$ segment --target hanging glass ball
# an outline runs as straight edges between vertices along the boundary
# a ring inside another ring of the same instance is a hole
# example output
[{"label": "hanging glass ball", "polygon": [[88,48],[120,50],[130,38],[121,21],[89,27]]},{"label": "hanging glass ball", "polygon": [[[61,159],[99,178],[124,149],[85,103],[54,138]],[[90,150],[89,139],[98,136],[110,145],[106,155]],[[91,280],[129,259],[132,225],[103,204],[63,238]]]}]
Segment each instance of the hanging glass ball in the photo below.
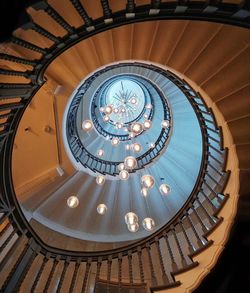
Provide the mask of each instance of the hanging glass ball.
[{"label": "hanging glass ball", "polygon": [[112,109],[111,105],[107,105],[104,109],[104,112],[107,114],[111,114],[112,113]]},{"label": "hanging glass ball", "polygon": [[118,108],[114,108],[113,111],[116,115],[117,114],[119,113],[119,109]]},{"label": "hanging glass ball", "polygon": [[145,120],[143,124],[144,129],[147,130],[151,128],[152,124],[153,123],[149,120]]},{"label": "hanging glass ball", "polygon": [[137,223],[133,224],[128,224],[127,226],[129,231],[132,232],[137,232],[139,228],[139,224]]},{"label": "hanging glass ball", "polygon": [[134,105],[137,104],[137,99],[134,97],[133,96],[130,100],[130,103]]},{"label": "hanging glass ball", "polygon": [[164,128],[168,128],[170,124],[168,120],[163,120],[161,123],[161,127]]},{"label": "hanging glass ball", "polygon": [[126,150],[130,150],[130,145],[128,144],[126,144],[125,147]]},{"label": "hanging glass ball", "polygon": [[131,128],[131,132],[133,132],[133,133],[138,135],[139,134],[143,131],[143,125],[141,123],[137,122],[133,123],[132,122]]},{"label": "hanging glass ball", "polygon": [[128,171],[124,170],[121,170],[119,173],[119,178],[122,180],[127,180],[129,178],[129,174]]},{"label": "hanging glass ball", "polygon": [[104,204],[99,204],[97,207],[97,211],[100,215],[104,215],[107,211],[107,206]]},{"label": "hanging glass ball", "polygon": [[143,188],[142,186],[141,191],[142,196],[147,197],[148,195],[148,188],[144,187]]},{"label": "hanging glass ball", "polygon": [[71,208],[76,208],[79,204],[79,199],[75,196],[70,196],[67,200],[67,205]]},{"label": "hanging glass ball", "polygon": [[117,123],[117,128],[120,129],[124,126],[123,125],[122,123]]},{"label": "hanging glass ball", "polygon": [[120,163],[118,166],[118,170],[121,171],[125,169],[125,167],[124,163]]},{"label": "hanging glass ball", "polygon": [[104,107],[100,107],[99,111],[100,109],[100,113],[101,111],[103,114],[104,111]]},{"label": "hanging glass ball", "polygon": [[120,142],[119,138],[115,137],[111,140],[111,144],[114,146],[118,146],[118,145]]},{"label": "hanging glass ball", "polygon": [[97,155],[100,157],[102,157],[104,155],[104,151],[105,150],[101,149],[97,151]]},{"label": "hanging glass ball", "polygon": [[150,148],[154,148],[155,147],[155,143],[151,143],[149,144]]},{"label": "hanging glass ball", "polygon": [[169,188],[171,187],[166,184],[161,184],[159,188],[160,191],[162,195],[166,195],[165,196],[169,194],[171,189]]},{"label": "hanging glass ball", "polygon": [[140,152],[142,148],[140,144],[138,143],[134,143],[133,146],[133,151],[137,153],[139,153]]},{"label": "hanging glass ball", "polygon": [[147,119],[148,118],[148,114],[144,114],[144,118]]},{"label": "hanging glass ball", "polygon": [[105,177],[102,175],[100,175],[96,177],[96,183],[99,185],[103,185],[105,182]]},{"label": "hanging glass ball", "polygon": [[128,212],[125,216],[125,223],[128,225],[133,225],[137,223],[138,223],[138,217],[135,213],[131,212]]},{"label": "hanging glass ball", "polygon": [[152,109],[153,105],[152,107],[152,104],[147,104],[146,107],[148,109]]},{"label": "hanging glass ball", "polygon": [[147,188],[152,188],[154,185],[155,184],[155,180],[154,180],[153,176],[147,174],[147,175],[142,176],[141,181],[142,185]]},{"label": "hanging glass ball", "polygon": [[152,231],[154,229],[155,225],[155,223],[153,219],[148,217],[149,218],[145,218],[142,222],[143,228],[148,231]]},{"label": "hanging glass ball", "polygon": [[111,118],[107,115],[105,115],[104,117],[103,115],[103,120],[104,122],[108,122],[110,119]]},{"label": "hanging glass ball", "polygon": [[82,123],[82,129],[87,132],[91,130],[92,130],[93,126],[93,124],[91,120],[84,120]]},{"label": "hanging glass ball", "polygon": [[126,169],[130,169],[130,170],[135,168],[137,165],[137,161],[135,157],[131,156],[127,156],[124,160],[124,164]]}]

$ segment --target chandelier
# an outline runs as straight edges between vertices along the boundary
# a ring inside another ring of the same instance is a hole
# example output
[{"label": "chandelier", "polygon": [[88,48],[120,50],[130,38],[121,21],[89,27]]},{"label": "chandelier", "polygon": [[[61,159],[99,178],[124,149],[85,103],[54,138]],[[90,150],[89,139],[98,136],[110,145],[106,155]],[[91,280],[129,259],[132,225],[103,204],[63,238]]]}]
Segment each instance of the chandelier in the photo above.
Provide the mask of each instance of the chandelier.
[{"label": "chandelier", "polygon": [[[157,141],[146,141],[147,149],[145,151],[145,139],[147,132],[151,131],[154,127],[165,129],[170,128],[170,121],[165,119],[159,122],[156,118],[156,123],[152,118],[152,111],[154,111],[154,105],[151,103],[146,103],[140,95],[141,93],[130,88],[126,88],[121,80],[119,86],[116,85],[116,91],[112,93],[111,97],[106,98],[97,111],[99,119],[104,126],[108,128],[112,136],[102,137],[105,142],[110,141],[110,146],[114,151],[107,151],[104,147],[96,150],[96,156],[110,162],[112,154],[121,144],[124,151],[124,155],[123,159],[117,166],[118,172],[115,176],[117,180],[126,181],[140,169],[138,165],[138,157],[142,151],[146,152],[153,149],[157,146]],[[141,188],[138,192],[145,199],[150,195],[150,191],[154,188],[158,188],[159,193],[164,196],[168,196],[171,190],[169,185],[163,181],[158,187],[154,177],[147,169],[146,164],[140,171],[138,176]],[[124,215],[125,223],[129,232],[136,232],[139,230],[140,224],[137,214],[131,210]],[[95,130],[95,121],[91,119],[82,120],[81,127],[82,131],[89,134]],[[141,220],[141,226],[147,231],[152,231],[156,225],[154,220],[149,216]],[[96,184],[102,187],[109,178],[104,174],[96,175]],[[73,208],[78,207],[79,199],[75,196],[71,196],[67,201],[68,207]],[[97,213],[104,216],[108,211],[108,207],[103,203],[99,203],[96,209]],[[157,159],[150,164],[157,164]],[[142,134],[144,134],[143,142],[141,140]],[[127,140],[122,140],[125,136]]]}]

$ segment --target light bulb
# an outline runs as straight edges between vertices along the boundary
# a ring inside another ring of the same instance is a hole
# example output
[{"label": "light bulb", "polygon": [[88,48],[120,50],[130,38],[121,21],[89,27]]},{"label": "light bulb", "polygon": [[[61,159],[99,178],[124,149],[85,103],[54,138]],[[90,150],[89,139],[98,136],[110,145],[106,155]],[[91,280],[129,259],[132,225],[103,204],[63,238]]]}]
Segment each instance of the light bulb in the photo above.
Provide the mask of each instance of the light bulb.
[{"label": "light bulb", "polygon": [[97,151],[97,155],[100,157],[104,155],[104,151],[105,150],[101,149]]},{"label": "light bulb", "polygon": [[127,156],[124,160],[124,164],[126,168],[126,169],[130,169],[130,170],[135,168],[137,165],[137,161],[135,157],[131,156]]},{"label": "light bulb", "polygon": [[121,113],[125,113],[126,111],[126,110],[123,106],[120,110]]},{"label": "light bulb", "polygon": [[163,120],[161,123],[161,127],[164,128],[168,128],[170,124],[168,120]]},{"label": "light bulb", "polygon": [[141,190],[141,194],[145,197],[149,196],[148,195],[148,188],[144,187],[142,187]]},{"label": "light bulb", "polygon": [[125,223],[128,225],[133,225],[137,223],[138,223],[138,217],[135,213],[131,212],[128,212],[125,216]]},{"label": "light bulb", "polygon": [[134,143],[133,146],[133,151],[137,153],[141,151],[142,148],[140,144],[138,143]]},{"label": "light bulb", "polygon": [[127,180],[129,178],[129,174],[128,171],[124,170],[121,170],[119,173],[119,178],[122,180]]},{"label": "light bulb", "polygon": [[155,223],[153,219],[148,217],[149,218],[145,218],[142,222],[143,228],[148,231],[150,231],[154,229],[155,225]]},{"label": "light bulb", "polygon": [[143,125],[141,123],[137,122],[133,123],[132,123],[131,127],[131,131],[136,134],[137,134],[141,133],[143,129]]},{"label": "light bulb", "polygon": [[171,187],[166,184],[161,184],[159,188],[160,191],[162,195],[166,195],[165,196],[169,194],[171,189],[169,188]]},{"label": "light bulb", "polygon": [[109,105],[108,105],[104,108],[104,112],[107,114],[111,114],[112,112],[112,107]]},{"label": "light bulb", "polygon": [[145,120],[143,124],[144,129],[146,130],[151,128],[152,124],[153,123],[149,120]]},{"label": "light bulb", "polygon": [[124,163],[120,163],[118,166],[118,170],[121,171],[125,169],[125,167]]},{"label": "light bulb", "polygon": [[150,145],[150,148],[154,148],[155,147],[155,143],[150,143],[149,147]]},{"label": "light bulb", "polygon": [[103,120],[104,122],[108,122],[110,119],[111,118],[107,115],[105,115],[104,117],[103,115]]},{"label": "light bulb", "polygon": [[119,109],[118,108],[114,108],[113,111],[116,115],[117,114],[119,113]]},{"label": "light bulb", "polygon": [[115,137],[111,140],[111,144],[114,146],[117,146],[120,142],[119,138]]},{"label": "light bulb", "polygon": [[93,124],[91,120],[84,120],[82,123],[82,129],[87,132],[91,130],[92,130],[93,126]]},{"label": "light bulb", "polygon": [[96,177],[96,183],[99,185],[103,185],[105,182],[105,177],[102,175],[100,175]]},{"label": "light bulb", "polygon": [[139,228],[139,224],[137,223],[133,224],[128,224],[127,226],[129,231],[132,232],[137,232]]},{"label": "light bulb", "polygon": [[104,204],[99,204],[97,207],[97,211],[100,215],[104,215],[107,211],[107,206]]},{"label": "light bulb", "polygon": [[71,208],[76,208],[79,204],[79,199],[75,196],[70,196],[67,200],[67,205]]},{"label": "light bulb", "polygon": [[152,188],[154,185],[155,184],[155,180],[154,180],[153,176],[147,174],[147,175],[142,176],[141,181],[142,185],[147,188]]}]

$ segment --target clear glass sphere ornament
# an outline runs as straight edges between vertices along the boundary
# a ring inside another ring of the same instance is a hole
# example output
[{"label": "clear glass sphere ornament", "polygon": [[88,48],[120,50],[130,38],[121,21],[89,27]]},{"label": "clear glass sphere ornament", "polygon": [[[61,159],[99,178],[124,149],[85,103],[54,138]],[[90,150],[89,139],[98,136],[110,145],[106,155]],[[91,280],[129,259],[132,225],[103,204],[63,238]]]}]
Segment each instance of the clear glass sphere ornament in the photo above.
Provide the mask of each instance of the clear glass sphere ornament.
[{"label": "clear glass sphere ornament", "polygon": [[111,144],[114,146],[118,146],[118,145],[120,142],[119,138],[115,137],[111,140]]},{"label": "clear glass sphere ornament", "polygon": [[72,208],[76,208],[79,204],[79,199],[75,196],[71,196],[67,199],[67,203],[68,207]]},{"label": "clear glass sphere ornament", "polygon": [[139,224],[137,223],[133,224],[128,224],[127,226],[129,231],[132,232],[137,232],[139,228]]},{"label": "clear glass sphere ornament", "polygon": [[107,115],[105,115],[104,117],[103,115],[103,120],[104,122],[108,122],[110,119],[111,118]]},{"label": "clear glass sphere ornament", "polygon": [[99,204],[97,207],[97,211],[100,215],[104,215],[107,211],[107,206],[104,204]]},{"label": "clear glass sphere ornament", "polygon": [[152,104],[147,104],[146,107],[148,109],[152,109],[153,105],[152,107]]},{"label": "clear glass sphere ornament", "polygon": [[142,221],[142,225],[144,229],[148,231],[152,231],[154,229],[155,225],[155,223],[153,219],[148,217],[146,218]]},{"label": "clear glass sphere ornament", "polygon": [[141,123],[137,122],[133,123],[132,122],[131,128],[131,132],[135,133],[136,134],[140,134],[143,130],[143,125]]},{"label": "clear glass sphere ornament", "polygon": [[170,124],[168,120],[163,120],[161,123],[161,127],[163,128],[167,128],[171,125]]},{"label": "clear glass sphere ornament", "polygon": [[155,143],[151,143],[149,144],[150,148],[154,148],[155,147]]},{"label": "clear glass sphere ornament", "polygon": [[124,163],[120,163],[118,166],[118,170],[121,171],[125,169],[125,167]]},{"label": "clear glass sphere ornament", "polygon": [[143,186],[141,189],[141,192],[142,196],[147,197],[148,195],[148,188],[147,188]]},{"label": "clear glass sphere ornament", "polygon": [[128,225],[133,225],[137,223],[138,223],[138,217],[135,213],[131,212],[128,212],[125,216],[125,223]]},{"label": "clear glass sphere ornament", "polygon": [[120,112],[120,113],[124,114],[126,111],[127,110],[123,107],[121,107]]},{"label": "clear glass sphere ornament", "polygon": [[112,109],[111,105],[107,105],[104,109],[104,112],[107,114],[111,114],[112,113]]},{"label": "clear glass sphere ornament", "polygon": [[121,170],[119,173],[119,178],[122,180],[127,180],[129,178],[129,174],[128,171],[124,170]]},{"label": "clear glass sphere ornament", "polygon": [[104,156],[104,150],[102,149],[100,149],[97,151],[97,155],[100,157]]},{"label": "clear glass sphere ornament", "polygon": [[99,109],[102,114],[104,111],[104,107],[100,107],[100,109]]},{"label": "clear glass sphere ornament", "polygon": [[159,190],[161,194],[165,196],[169,194],[171,190],[170,187],[171,186],[167,186],[169,185],[163,183],[163,184],[160,185]]},{"label": "clear glass sphere ornament", "polygon": [[130,145],[128,144],[126,144],[125,147],[126,150],[130,150]]},{"label": "clear glass sphere ornament", "polygon": [[113,111],[113,113],[118,114],[119,113],[119,109],[118,108],[114,108]]},{"label": "clear glass sphere ornament", "polygon": [[133,151],[137,153],[139,153],[140,152],[142,148],[140,144],[138,143],[134,143],[133,146]]},{"label": "clear glass sphere ornament", "polygon": [[120,129],[124,126],[123,125],[122,123],[117,123],[117,128]]},{"label": "clear glass sphere ornament", "polygon": [[96,183],[99,185],[103,185],[105,182],[105,177],[102,175],[100,175],[96,177]]},{"label": "clear glass sphere ornament", "polygon": [[150,175],[147,174],[147,175],[142,176],[141,178],[141,182],[144,187],[148,188],[152,188],[154,186],[155,182],[154,177]]},{"label": "clear glass sphere ornament", "polygon": [[144,118],[147,119],[149,117],[148,114],[144,114]]},{"label": "clear glass sphere ornament", "polygon": [[93,124],[91,120],[84,120],[82,123],[82,129],[87,132],[91,130],[92,130],[93,126]]},{"label": "clear glass sphere ornament", "polygon": [[129,134],[129,137],[133,138],[134,136],[135,138],[135,132],[134,134],[133,132]]},{"label": "clear glass sphere ornament", "polygon": [[128,128],[126,126],[124,129],[125,132],[128,132]]},{"label": "clear glass sphere ornament", "polygon": [[143,128],[146,130],[150,129],[152,125],[152,122],[149,120],[145,120],[143,124]]},{"label": "clear glass sphere ornament", "polygon": [[133,96],[130,100],[130,103],[134,105],[137,104],[137,99],[134,97]]},{"label": "clear glass sphere ornament", "polygon": [[131,156],[127,156],[124,160],[124,164],[126,169],[130,169],[130,170],[134,169],[137,165],[137,161],[135,157]]}]

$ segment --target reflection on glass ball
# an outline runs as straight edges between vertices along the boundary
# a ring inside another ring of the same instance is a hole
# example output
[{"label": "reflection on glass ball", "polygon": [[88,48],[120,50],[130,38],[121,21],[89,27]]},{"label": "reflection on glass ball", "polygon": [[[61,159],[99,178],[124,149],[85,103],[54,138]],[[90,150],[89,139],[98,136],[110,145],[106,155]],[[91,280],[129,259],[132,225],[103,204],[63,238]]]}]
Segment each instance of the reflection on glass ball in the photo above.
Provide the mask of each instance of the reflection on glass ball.
[{"label": "reflection on glass ball", "polygon": [[164,128],[168,128],[170,124],[168,120],[163,120],[161,123],[161,127]]},{"label": "reflection on glass ball", "polygon": [[105,182],[105,177],[102,175],[100,175],[96,177],[96,183],[99,185],[103,185]]},{"label": "reflection on glass ball", "polygon": [[143,124],[144,129],[147,130],[151,128],[152,124],[153,123],[149,120],[145,120]]},{"label": "reflection on glass ball", "polygon": [[129,174],[128,171],[124,170],[121,170],[119,173],[119,178],[122,180],[127,180],[129,178]]},{"label": "reflection on glass ball", "polygon": [[87,132],[91,130],[92,130],[93,126],[93,124],[91,120],[86,120],[82,122],[82,129]]},{"label": "reflection on glass ball", "polygon": [[154,229],[155,225],[155,223],[153,219],[148,217],[149,218],[145,218],[142,223],[144,229],[148,231],[150,231]]},{"label": "reflection on glass ball", "polygon": [[152,188],[154,185],[155,184],[155,180],[154,180],[153,176],[147,174],[147,175],[142,176],[141,181],[142,185],[147,188]]},{"label": "reflection on glass ball", "polygon": [[162,195],[166,195],[165,196],[169,194],[171,189],[169,188],[171,187],[166,184],[161,184],[159,188],[160,191]]},{"label": "reflection on glass ball", "polygon": [[107,206],[104,204],[99,204],[97,207],[97,211],[100,215],[104,215],[107,211]]},{"label": "reflection on glass ball", "polygon": [[67,205],[71,208],[76,208],[79,204],[79,199],[75,196],[70,196],[67,200]]},{"label": "reflection on glass ball", "polygon": [[120,142],[119,138],[114,137],[111,141],[111,144],[114,146],[118,146],[118,145]]}]

